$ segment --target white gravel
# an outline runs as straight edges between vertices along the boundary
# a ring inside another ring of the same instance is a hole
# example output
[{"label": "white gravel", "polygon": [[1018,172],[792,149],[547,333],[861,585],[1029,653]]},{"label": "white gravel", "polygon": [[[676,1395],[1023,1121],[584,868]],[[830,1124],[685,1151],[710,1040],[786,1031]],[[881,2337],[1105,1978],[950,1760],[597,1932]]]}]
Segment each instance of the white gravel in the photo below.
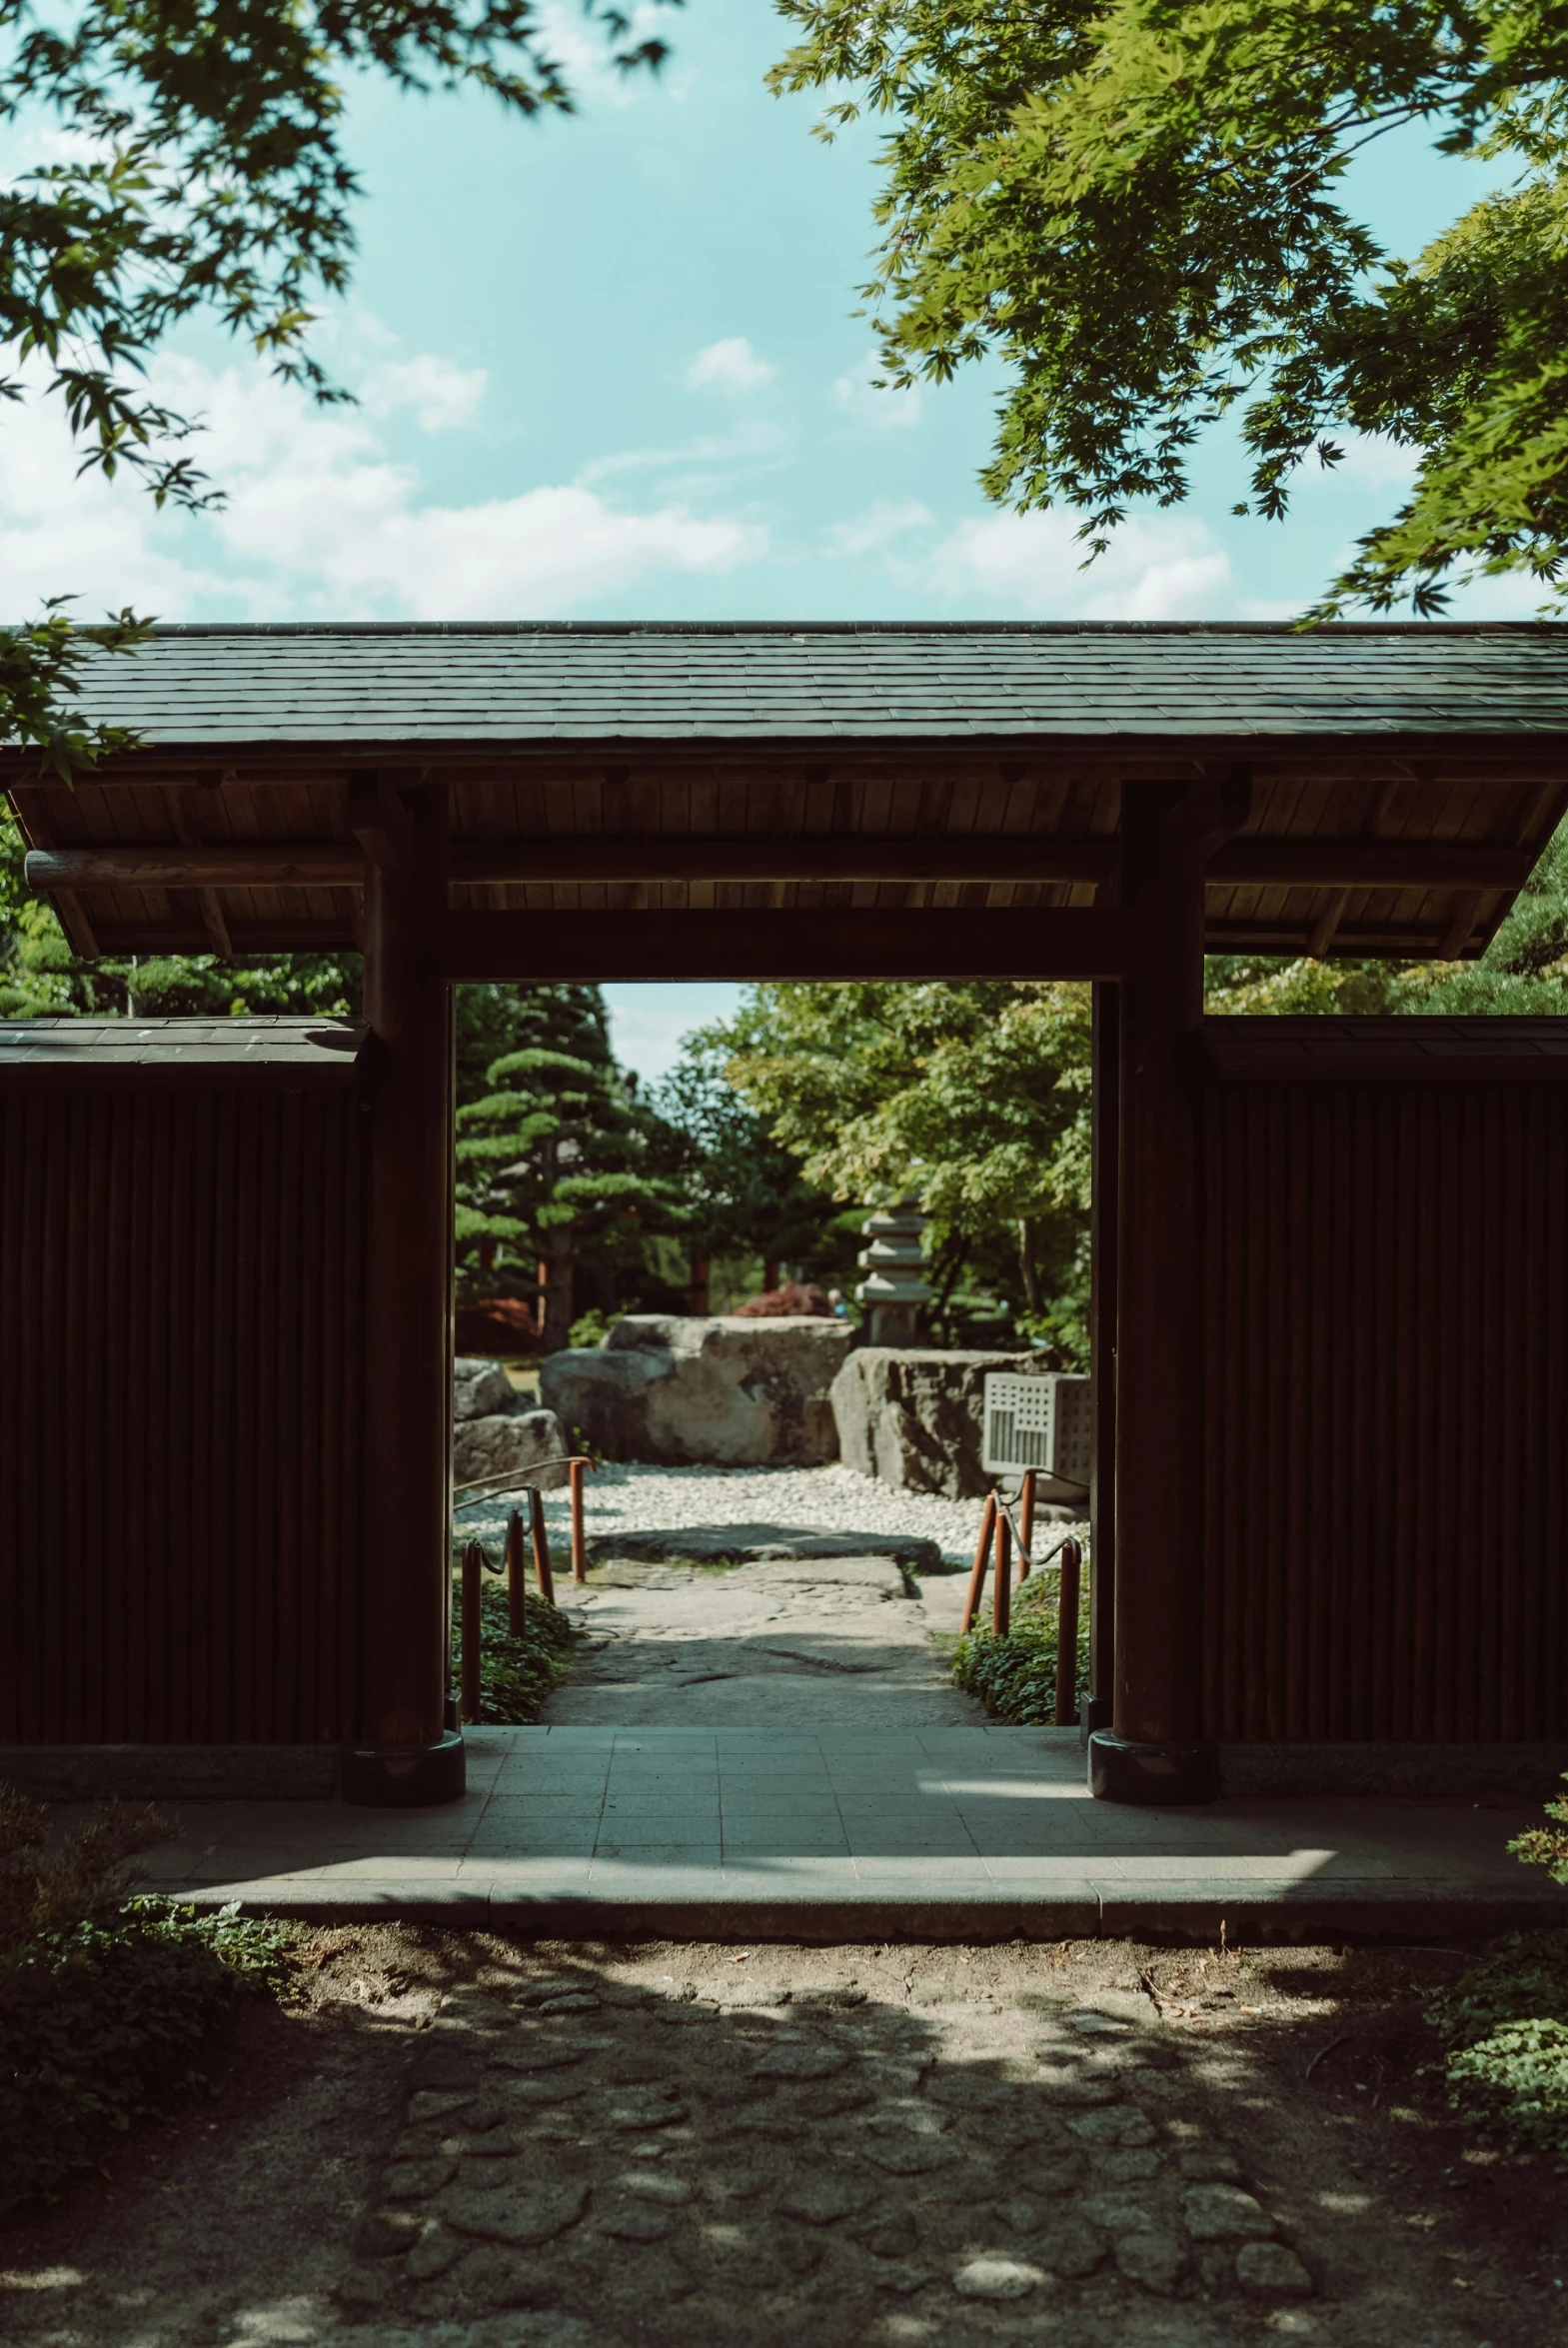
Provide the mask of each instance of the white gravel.
[{"label": "white gravel", "polygon": [[[807,1530],[927,1537],[936,1541],[945,1562],[956,1566],[970,1562],[978,1529],[980,1500],[951,1501],[890,1486],[838,1465],[809,1468],[722,1468],[607,1464],[588,1475],[585,1517],[590,1538],[617,1531],[646,1531],[757,1522]],[[459,1521],[484,1540],[503,1533],[509,1501],[466,1510]],[[553,1542],[566,1539],[569,1518],[566,1492],[546,1494],[547,1521]]]}]

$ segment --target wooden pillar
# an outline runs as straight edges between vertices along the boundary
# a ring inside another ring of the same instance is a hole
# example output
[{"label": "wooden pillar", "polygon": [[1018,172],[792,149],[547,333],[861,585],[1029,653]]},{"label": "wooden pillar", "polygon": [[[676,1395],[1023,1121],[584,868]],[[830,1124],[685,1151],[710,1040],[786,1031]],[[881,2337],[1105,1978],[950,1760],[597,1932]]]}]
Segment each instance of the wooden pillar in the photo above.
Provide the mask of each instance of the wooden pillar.
[{"label": "wooden pillar", "polygon": [[1116,1394],[1115,1358],[1118,1261],[1119,987],[1099,981],[1093,985],[1090,1345],[1092,1437],[1089,1504],[1091,1556],[1090,1607],[1090,1689],[1084,1722],[1086,1732],[1111,1723],[1114,1649]]},{"label": "wooden pillar", "polygon": [[446,901],[446,798],[440,789],[418,788],[407,816],[385,783],[360,835],[367,848],[364,930],[366,1019],[373,1032],[376,1081],[367,1252],[366,1547],[361,1686],[362,1742],[344,1761],[344,1797],[368,1802],[421,1803],[454,1798],[464,1790],[462,1741],[446,1727],[450,1512],[451,1249],[454,1051],[452,997],[440,956]]},{"label": "wooden pillar", "polygon": [[1123,790],[1123,902],[1132,914],[1128,959],[1120,991],[1114,1525],[1115,1629],[1113,1732],[1098,1729],[1090,1742],[1092,1787],[1105,1798],[1151,1802],[1211,1799],[1217,1790],[1215,1756],[1199,1742],[1201,1555],[1201,1238],[1196,1092],[1189,1061],[1202,1008],[1204,839],[1187,795],[1153,783]]}]

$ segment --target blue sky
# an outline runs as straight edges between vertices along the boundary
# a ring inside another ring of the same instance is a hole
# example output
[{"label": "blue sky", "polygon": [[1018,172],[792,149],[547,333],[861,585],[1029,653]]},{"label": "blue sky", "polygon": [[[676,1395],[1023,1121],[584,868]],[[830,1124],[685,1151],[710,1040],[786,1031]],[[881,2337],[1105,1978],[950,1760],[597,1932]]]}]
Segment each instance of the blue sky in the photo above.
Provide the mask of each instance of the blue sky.
[{"label": "blue sky", "polygon": [[[53,415],[10,412],[0,435],[0,590],[14,612],[51,593],[77,593],[84,613],[129,602],[166,618],[1233,618],[1287,616],[1308,600],[1353,536],[1392,501],[1405,468],[1395,453],[1361,447],[1338,475],[1312,477],[1283,529],[1230,518],[1242,482],[1225,450],[1204,454],[1188,508],[1134,518],[1102,564],[1080,572],[1068,520],[997,513],[977,491],[994,390],[979,374],[937,391],[876,393],[869,332],[853,312],[873,237],[874,129],[825,148],[808,135],[814,104],[770,98],[762,78],[787,36],[767,0],[693,0],[658,17],[676,52],[659,81],[617,82],[586,49],[576,10],[559,7],[558,46],[581,63],[582,114],[529,125],[478,98],[418,100],[367,85],[352,102],[345,145],[366,182],[353,293],[319,330],[320,353],[361,399],[358,409],[314,410],[216,337],[194,330],[158,368],[157,387],[207,419],[206,463],[230,494],[225,512],[200,522],[155,513],[130,485],[80,484]],[[1356,169],[1367,212],[1391,245],[1409,249],[1480,189],[1477,172],[1388,141]],[[620,1048],[652,1074],[689,1015],[686,990],[616,990]],[[1524,586],[1468,608],[1522,616],[1536,600]],[[695,1016],[714,1017],[736,991],[704,988]]]}]

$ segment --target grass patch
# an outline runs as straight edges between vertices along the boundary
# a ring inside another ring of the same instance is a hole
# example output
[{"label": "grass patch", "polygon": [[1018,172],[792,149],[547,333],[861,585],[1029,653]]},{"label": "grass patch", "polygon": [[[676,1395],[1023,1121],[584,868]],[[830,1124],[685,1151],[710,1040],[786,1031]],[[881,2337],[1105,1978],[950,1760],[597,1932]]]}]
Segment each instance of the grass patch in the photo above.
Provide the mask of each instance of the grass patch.
[{"label": "grass patch", "polygon": [[[979,1625],[955,1642],[950,1674],[957,1685],[978,1697],[992,1715],[1012,1725],[1048,1725],[1054,1720],[1058,1637],[1058,1622],[1054,1598],[1054,1575],[1036,1574],[1014,1588],[1009,1635],[997,1639],[987,1627]],[[1078,1631],[1074,1701],[1088,1690],[1089,1652],[1088,1608],[1081,1607]]]},{"label": "grass patch", "polygon": [[[527,1595],[524,1636],[514,1637],[509,1629],[509,1608],[505,1582],[487,1575],[482,1583],[481,1724],[529,1724],[536,1720],[546,1698],[570,1673],[573,1627],[565,1614],[533,1589]],[[453,1627],[453,1671],[460,1680],[462,1656],[461,1608],[456,1608]]]},{"label": "grass patch", "polygon": [[98,2167],[106,2150],[140,2117],[174,2094],[204,2083],[195,2059],[220,2010],[237,1991],[275,1992],[284,1979],[294,1926],[240,1917],[235,1907],[209,1914],[162,1900],[124,1898],[124,1866],[134,1853],[173,1836],[173,1826],[155,1810],[104,1809],[46,1857],[47,1810],[9,1786],[0,1785],[0,2211],[52,2193],[75,2173]]},{"label": "grass patch", "polygon": [[1513,2150],[1549,2153],[1568,2169],[1568,1931],[1545,1930],[1512,1935],[1435,1999],[1426,2016],[1444,2042],[1444,2067],[1452,2106],[1467,2122]]}]

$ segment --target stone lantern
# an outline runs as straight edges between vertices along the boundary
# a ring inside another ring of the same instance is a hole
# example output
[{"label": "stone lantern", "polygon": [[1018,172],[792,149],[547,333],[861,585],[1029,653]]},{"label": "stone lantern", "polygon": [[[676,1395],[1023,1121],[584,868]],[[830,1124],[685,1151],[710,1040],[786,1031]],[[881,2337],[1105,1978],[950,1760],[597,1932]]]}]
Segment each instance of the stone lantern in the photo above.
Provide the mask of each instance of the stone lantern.
[{"label": "stone lantern", "polygon": [[855,1287],[856,1299],[867,1309],[867,1339],[872,1346],[912,1347],[917,1341],[917,1321],[933,1292],[925,1278],[921,1238],[926,1221],[914,1200],[905,1200],[890,1209],[873,1212],[861,1227],[870,1244],[857,1258],[867,1277]]}]

